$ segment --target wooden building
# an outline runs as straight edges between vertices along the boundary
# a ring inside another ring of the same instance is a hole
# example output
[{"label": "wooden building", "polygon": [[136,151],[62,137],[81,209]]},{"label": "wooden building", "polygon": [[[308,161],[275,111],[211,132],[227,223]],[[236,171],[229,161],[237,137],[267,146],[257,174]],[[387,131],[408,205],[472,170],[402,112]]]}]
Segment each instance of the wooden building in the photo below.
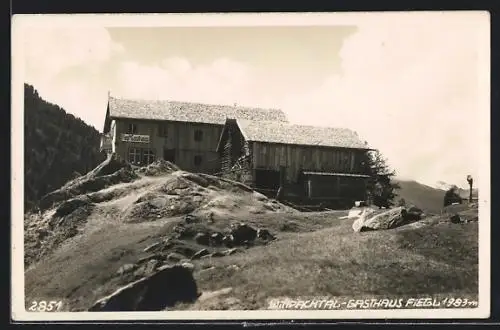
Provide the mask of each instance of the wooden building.
[{"label": "wooden building", "polygon": [[348,129],[340,128],[318,127],[291,124],[287,122],[256,121],[227,119],[217,147],[220,156],[223,175],[242,182],[264,192],[276,193],[281,186],[287,198],[293,198],[313,200],[344,200],[350,202],[357,200],[365,200],[367,173],[367,152],[370,150],[365,142],[361,141],[356,133]]},{"label": "wooden building", "polygon": [[218,105],[158,100],[138,100],[109,97],[101,143],[101,149],[113,154],[118,158],[135,165],[141,165],[148,164],[159,158],[172,162],[184,170],[196,172],[215,173],[220,170],[220,162],[219,155],[216,150],[219,138],[227,118],[235,118],[256,121],[287,121],[285,114],[280,110],[242,107],[238,106]]}]

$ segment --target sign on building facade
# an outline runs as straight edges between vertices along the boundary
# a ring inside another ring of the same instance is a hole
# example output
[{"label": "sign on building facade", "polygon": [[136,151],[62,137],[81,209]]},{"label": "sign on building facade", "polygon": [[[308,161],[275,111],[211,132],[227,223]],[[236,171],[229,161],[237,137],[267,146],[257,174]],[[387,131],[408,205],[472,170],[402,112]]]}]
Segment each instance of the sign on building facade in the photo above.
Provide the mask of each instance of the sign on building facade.
[{"label": "sign on building facade", "polygon": [[150,141],[150,136],[148,135],[127,134],[122,134],[122,136],[121,140],[124,142],[144,143],[149,143]]}]

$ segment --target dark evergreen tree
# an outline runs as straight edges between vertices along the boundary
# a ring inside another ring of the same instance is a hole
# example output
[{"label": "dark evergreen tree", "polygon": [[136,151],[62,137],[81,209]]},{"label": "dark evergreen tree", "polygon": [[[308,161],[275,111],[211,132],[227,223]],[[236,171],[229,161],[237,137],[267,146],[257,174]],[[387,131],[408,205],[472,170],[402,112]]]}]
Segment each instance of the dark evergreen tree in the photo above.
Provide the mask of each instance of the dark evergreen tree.
[{"label": "dark evergreen tree", "polygon": [[451,188],[447,190],[443,199],[443,206],[445,207],[450,205],[456,203],[462,204],[462,198],[459,193],[458,187],[454,186],[451,187]]},{"label": "dark evergreen tree", "polygon": [[388,164],[387,159],[377,150],[367,152],[365,162],[367,171],[370,176],[367,186],[367,192],[372,204],[381,208],[383,207],[388,208],[394,205],[394,200],[397,195],[396,190],[400,188],[398,184],[392,180],[396,174],[395,170],[391,169]]},{"label": "dark evergreen tree", "polygon": [[36,206],[38,200],[46,194],[60,187],[73,178],[75,172],[84,174],[95,167],[106,158],[99,150],[100,136],[98,131],[81,120],[68,113],[63,109],[42,99],[32,85],[24,84],[24,163],[25,177],[24,187],[25,201],[25,208],[29,209]]}]

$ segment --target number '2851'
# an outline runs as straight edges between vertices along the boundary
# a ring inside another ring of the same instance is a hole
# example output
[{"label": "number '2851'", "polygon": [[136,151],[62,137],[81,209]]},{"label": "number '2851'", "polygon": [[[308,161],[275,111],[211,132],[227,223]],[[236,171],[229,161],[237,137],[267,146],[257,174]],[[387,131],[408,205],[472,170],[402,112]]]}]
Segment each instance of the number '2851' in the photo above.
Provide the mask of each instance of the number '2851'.
[{"label": "number '2851'", "polygon": [[63,303],[59,300],[49,301],[42,300],[40,301],[33,301],[31,302],[29,308],[28,306],[28,311],[33,312],[52,312],[59,311],[62,307]]}]

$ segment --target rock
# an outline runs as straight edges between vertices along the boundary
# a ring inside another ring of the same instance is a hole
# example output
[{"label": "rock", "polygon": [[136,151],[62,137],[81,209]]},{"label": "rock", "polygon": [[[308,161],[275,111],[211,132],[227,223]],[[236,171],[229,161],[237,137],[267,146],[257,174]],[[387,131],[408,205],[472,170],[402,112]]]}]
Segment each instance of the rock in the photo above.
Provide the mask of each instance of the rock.
[{"label": "rock", "polygon": [[148,165],[137,170],[139,172],[144,174],[148,176],[157,176],[171,173],[179,170],[179,168],[174,164],[169,162],[162,159],[159,159]]},{"label": "rock", "polygon": [[222,242],[223,245],[230,248],[233,247],[234,243],[234,239],[233,239],[232,235],[227,235],[223,237]]},{"label": "rock", "polygon": [[245,247],[247,249],[253,246],[254,246],[254,241],[252,240],[253,241],[248,240],[244,240],[246,241],[243,241],[240,245]]},{"label": "rock", "polygon": [[410,221],[414,221],[419,220],[423,217],[424,213],[422,210],[414,206],[412,206],[406,210],[407,212],[405,218],[405,220]]},{"label": "rock", "polygon": [[240,267],[236,265],[232,264],[234,265],[230,265],[226,268],[229,270],[237,271],[240,270]]},{"label": "rock", "polygon": [[119,165],[121,168],[113,173],[102,175],[102,170],[106,164],[103,163],[85,175],[67,183],[62,187],[42,197],[39,204],[40,210],[43,211],[63,201],[68,200],[78,195],[83,195],[101,190],[111,185],[126,182],[130,182],[136,179],[137,175],[132,171],[130,167],[124,163]]},{"label": "rock", "polygon": [[209,251],[206,249],[201,249],[192,256],[191,259],[192,260],[200,259],[201,257],[209,254]]},{"label": "rock", "polygon": [[154,243],[146,247],[143,251],[144,252],[149,252],[154,250],[160,247],[161,242],[157,242],[155,243]]},{"label": "rock", "polygon": [[275,238],[275,236],[270,233],[269,230],[265,229],[258,229],[257,232],[257,237],[263,240],[274,240]]},{"label": "rock", "polygon": [[374,211],[372,210],[371,212],[365,209],[358,219],[353,223],[353,230],[357,232],[367,231],[372,230],[391,229],[400,226],[406,222],[406,218],[407,212],[404,207],[395,207],[397,208],[390,209],[374,215],[372,215]]},{"label": "rock", "polygon": [[257,236],[257,230],[246,224],[242,223],[237,225],[231,230],[231,234],[233,237],[233,242],[237,245],[241,244],[245,241],[254,241]]},{"label": "rock", "polygon": [[195,267],[192,263],[188,262],[184,262],[180,265],[183,265],[181,266],[191,271],[192,273],[195,269]]},{"label": "rock", "polygon": [[137,262],[137,264],[141,264],[145,262],[149,262],[147,261],[154,259],[158,257],[156,254],[150,254],[150,255],[140,258]]},{"label": "rock", "polygon": [[223,254],[227,256],[232,255],[236,253],[238,253],[242,251],[237,248],[233,248],[226,250],[222,252]]},{"label": "rock", "polygon": [[38,229],[37,233],[39,241],[40,240],[42,240],[49,235],[49,234],[48,230],[41,228],[43,229]]},{"label": "rock", "polygon": [[224,237],[224,235],[218,232],[217,232],[210,235],[210,245],[214,246],[218,246],[222,244],[222,241]]},{"label": "rock", "polygon": [[216,268],[215,266],[211,266],[211,267],[200,270],[199,273],[202,274],[215,270]]},{"label": "rock", "polygon": [[169,254],[168,254],[166,259],[170,261],[172,261],[177,262],[183,260],[185,257],[182,255],[178,253],[173,252]]},{"label": "rock", "polygon": [[88,199],[84,198],[75,198],[62,202],[57,208],[55,214],[56,217],[62,217],[70,214],[77,209],[83,206],[86,206],[91,204]]},{"label": "rock", "polygon": [[407,211],[408,213],[423,214],[423,210],[422,210],[419,208],[415,206],[412,206],[407,209]]},{"label": "rock", "polygon": [[147,275],[151,274],[155,271],[159,264],[159,261],[155,259],[150,259],[145,265],[144,274]]},{"label": "rock", "polygon": [[199,185],[203,187],[207,187],[209,184],[208,180],[205,178],[199,175],[192,173],[185,173],[181,176],[184,178]]},{"label": "rock", "polygon": [[194,223],[199,221],[197,217],[191,214],[189,214],[184,217],[184,221],[188,224]]},{"label": "rock", "polygon": [[222,252],[220,251],[216,251],[211,254],[209,255],[212,257],[222,257],[226,255]]},{"label": "rock", "polygon": [[456,215],[452,215],[450,218],[450,221],[455,224],[457,224],[461,222],[461,219],[459,215],[458,214],[454,214]]},{"label": "rock", "polygon": [[478,209],[471,209],[458,213],[458,214],[462,220],[462,222],[467,222],[465,223],[478,221]]},{"label": "rock", "polygon": [[190,227],[186,227],[181,223],[174,227],[174,233],[178,234],[174,236],[176,236],[179,239],[187,239],[192,237],[195,236],[196,232],[191,228]]},{"label": "rock", "polygon": [[174,242],[169,238],[165,238],[161,243],[161,251],[163,251],[167,250],[173,246],[174,244]]},{"label": "rock", "polygon": [[156,259],[151,259],[144,263],[133,273],[137,277],[142,277],[151,275],[156,269],[159,266],[160,262]]},{"label": "rock", "polygon": [[196,250],[188,246],[184,245],[177,245],[172,249],[174,253],[175,252],[176,252],[188,258],[189,258],[196,253]]},{"label": "rock", "polygon": [[151,275],[131,283],[119,289],[110,295],[99,300],[95,304],[88,309],[91,311],[160,311],[181,302],[186,303],[193,303],[199,296],[196,283],[193,277],[191,269],[180,265],[169,266],[167,265],[159,268],[155,273]]},{"label": "rock", "polygon": [[118,269],[117,274],[121,276],[127,273],[131,272],[137,268],[138,267],[134,264],[124,264]]},{"label": "rock", "polygon": [[210,243],[210,236],[206,233],[200,233],[196,234],[195,238],[194,238],[196,242],[197,243],[201,245],[207,245],[207,247]]},{"label": "rock", "polygon": [[160,209],[165,207],[167,203],[167,199],[163,197],[158,197],[153,199],[148,202],[151,206],[155,208]]}]

